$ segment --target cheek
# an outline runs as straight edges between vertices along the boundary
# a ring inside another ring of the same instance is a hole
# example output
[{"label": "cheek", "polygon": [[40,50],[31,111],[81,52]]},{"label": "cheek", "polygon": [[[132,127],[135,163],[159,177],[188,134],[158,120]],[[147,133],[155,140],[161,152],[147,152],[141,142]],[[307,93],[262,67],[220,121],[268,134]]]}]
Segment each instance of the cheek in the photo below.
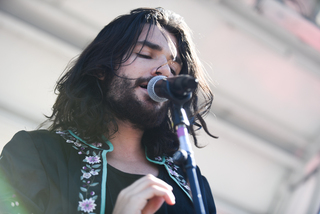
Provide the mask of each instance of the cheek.
[{"label": "cheek", "polygon": [[131,64],[127,66],[126,67],[126,75],[130,76],[132,78],[138,78],[145,75],[145,73],[148,69],[148,67],[147,63],[140,62],[136,62],[136,61]]}]

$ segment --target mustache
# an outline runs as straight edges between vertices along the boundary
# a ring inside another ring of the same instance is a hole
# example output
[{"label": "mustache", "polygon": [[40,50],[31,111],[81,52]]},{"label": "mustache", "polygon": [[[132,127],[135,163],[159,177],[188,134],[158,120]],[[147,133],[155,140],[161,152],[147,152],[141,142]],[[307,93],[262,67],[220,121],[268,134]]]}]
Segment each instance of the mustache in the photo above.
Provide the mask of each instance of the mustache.
[{"label": "mustache", "polygon": [[153,77],[154,76],[147,77],[131,78],[130,78],[126,75],[121,76],[115,73],[114,73],[116,77],[123,79],[127,81],[135,81],[133,87],[133,88],[136,87],[140,86],[141,84],[146,82],[148,83]]},{"label": "mustache", "polygon": [[152,76],[150,77],[140,77],[136,79],[134,86],[135,87],[139,86],[143,83],[147,82],[147,83],[154,77]]}]

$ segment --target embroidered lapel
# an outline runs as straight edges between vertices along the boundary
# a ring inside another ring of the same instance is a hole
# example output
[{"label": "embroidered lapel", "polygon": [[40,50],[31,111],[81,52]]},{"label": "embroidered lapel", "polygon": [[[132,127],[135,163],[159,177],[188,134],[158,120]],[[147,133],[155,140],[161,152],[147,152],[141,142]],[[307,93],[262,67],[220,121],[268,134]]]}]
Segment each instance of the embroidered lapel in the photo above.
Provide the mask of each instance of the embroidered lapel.
[{"label": "embroidered lapel", "polygon": [[[63,137],[67,143],[73,144],[72,147],[77,150],[79,155],[83,158],[81,168],[81,174],[80,179],[82,182],[79,188],[79,198],[78,211],[83,214],[86,213],[92,213],[93,211],[97,212],[104,213],[105,201],[105,186],[107,173],[106,166],[106,153],[113,150],[112,144],[107,140],[104,145],[100,142],[94,143],[89,144],[78,136],[76,131],[67,130],[65,131],[57,131],[56,133]],[[101,205],[99,209],[99,203]],[[101,199],[99,199],[99,194],[100,196]],[[102,148],[105,147],[106,149]]]},{"label": "embroidered lapel", "polygon": [[153,160],[147,157],[147,159],[151,162],[161,165],[164,165],[169,175],[178,185],[187,195],[187,196],[192,200],[190,193],[190,189],[185,178],[182,174],[182,170],[179,166],[175,164],[172,157],[166,156],[157,156],[159,157],[155,157]]}]

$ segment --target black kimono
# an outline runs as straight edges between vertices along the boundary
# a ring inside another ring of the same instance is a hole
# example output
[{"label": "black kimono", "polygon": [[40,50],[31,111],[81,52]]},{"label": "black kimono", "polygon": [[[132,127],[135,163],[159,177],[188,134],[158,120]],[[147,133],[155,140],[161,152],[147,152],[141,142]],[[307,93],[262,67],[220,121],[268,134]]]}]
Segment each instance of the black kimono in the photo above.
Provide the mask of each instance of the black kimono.
[{"label": "black kimono", "polygon": [[[119,173],[116,171],[108,170],[107,159],[107,153],[113,151],[113,146],[106,138],[104,142],[99,142],[88,144],[84,138],[80,138],[76,132],[71,130],[52,132],[43,130],[29,132],[23,131],[17,133],[9,143],[4,148],[0,158],[0,214],[9,213],[32,213],[37,214],[43,213],[62,214],[85,213],[111,213],[114,203],[107,197],[111,196],[109,190],[112,184],[108,183],[108,173]],[[192,197],[189,194],[189,189],[183,171],[177,166],[173,162],[171,157],[163,156],[152,159],[146,158],[159,166],[159,178],[173,186],[173,192],[176,198],[176,205],[170,206],[164,203],[157,213],[193,213]],[[216,209],[209,185],[205,177],[201,176],[200,171],[197,169],[200,186],[205,207],[207,213],[216,213]]]}]

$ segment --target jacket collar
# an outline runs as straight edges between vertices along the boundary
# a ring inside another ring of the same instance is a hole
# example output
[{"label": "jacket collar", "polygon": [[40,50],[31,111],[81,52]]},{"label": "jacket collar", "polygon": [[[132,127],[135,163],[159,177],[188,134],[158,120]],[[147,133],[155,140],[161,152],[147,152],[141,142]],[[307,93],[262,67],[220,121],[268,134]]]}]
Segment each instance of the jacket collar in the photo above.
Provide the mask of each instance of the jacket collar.
[{"label": "jacket collar", "polygon": [[[80,149],[86,148],[88,154],[89,148],[98,151],[92,153],[96,154],[101,154],[102,151],[107,152],[113,152],[113,147],[112,143],[103,136],[104,142],[98,142],[88,143],[89,138],[81,138],[78,133],[76,129],[72,129],[64,131],[57,131],[57,134],[61,135],[65,139],[67,143],[73,143],[75,149]],[[146,154],[147,160],[155,164],[159,165],[163,165],[169,175],[186,194],[192,200],[190,194],[190,190],[183,172],[183,169],[174,163],[173,158],[170,156],[164,155],[151,158]],[[101,157],[102,160],[105,157]],[[79,154],[82,152],[80,150]]]}]

